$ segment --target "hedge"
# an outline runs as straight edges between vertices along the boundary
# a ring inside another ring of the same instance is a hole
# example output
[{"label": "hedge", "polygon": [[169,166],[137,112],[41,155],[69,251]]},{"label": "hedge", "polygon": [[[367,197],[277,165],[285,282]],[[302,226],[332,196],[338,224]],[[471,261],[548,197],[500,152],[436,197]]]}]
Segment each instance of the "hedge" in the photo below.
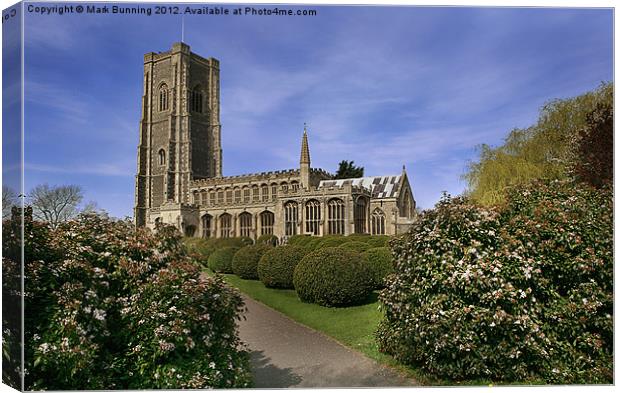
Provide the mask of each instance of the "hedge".
[{"label": "hedge", "polygon": [[367,261],[363,259],[359,253],[345,249],[331,247],[318,250],[310,253],[303,258],[295,268],[293,276],[293,284],[300,299],[305,302],[311,302],[326,306],[344,306],[362,303],[367,299],[373,288],[373,280],[371,271]]},{"label": "hedge", "polygon": [[213,271],[219,273],[233,273],[232,265],[232,261],[235,254],[239,249],[238,247],[223,247],[225,248],[218,249],[211,254],[208,260],[208,267]]},{"label": "hedge", "polygon": [[273,246],[277,246],[279,241],[277,236],[273,235],[271,235],[265,234],[267,235],[262,235],[257,239],[256,244],[265,244]]},{"label": "hedge", "polygon": [[305,248],[293,245],[286,245],[277,247],[267,251],[261,258],[258,264],[258,273],[259,279],[263,282],[266,287],[291,289],[294,288],[293,281],[293,273],[296,266],[308,252]]},{"label": "hedge", "polygon": [[271,249],[272,246],[265,244],[254,245],[246,246],[238,250],[234,255],[232,261],[232,269],[233,273],[241,278],[257,280],[258,278],[258,273],[257,271],[258,263],[264,253]]},{"label": "hedge", "polygon": [[385,279],[392,273],[394,273],[393,260],[392,252],[389,247],[378,247],[369,249],[362,254],[362,257],[368,261],[373,274],[374,289],[381,289],[385,287]]},{"label": "hedge", "polygon": [[339,245],[338,248],[342,248],[354,251],[361,253],[371,248],[369,244],[365,242],[352,240],[353,241],[348,241]]}]

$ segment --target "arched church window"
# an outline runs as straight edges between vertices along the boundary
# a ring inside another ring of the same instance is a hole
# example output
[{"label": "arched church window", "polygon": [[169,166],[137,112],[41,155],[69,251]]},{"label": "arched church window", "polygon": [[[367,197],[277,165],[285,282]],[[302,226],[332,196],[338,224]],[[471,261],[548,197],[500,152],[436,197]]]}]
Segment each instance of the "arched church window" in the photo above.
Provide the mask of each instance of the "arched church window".
[{"label": "arched church window", "polygon": [[251,237],[252,223],[252,216],[249,212],[244,212],[239,215],[240,233],[241,237]]},{"label": "arched church window", "polygon": [[165,165],[166,161],[166,154],[164,149],[160,149],[158,153],[158,161],[160,166],[161,166]]},{"label": "arched church window", "polygon": [[288,191],[288,184],[286,182],[282,182],[281,184],[281,188],[283,193],[287,193]]},{"label": "arched church window", "polygon": [[354,212],[354,221],[355,233],[362,234],[367,233],[366,227],[367,213],[367,200],[363,197],[359,197],[356,202]]},{"label": "arched church window", "polygon": [[191,92],[190,97],[190,110],[194,112],[201,113],[202,113],[203,109],[203,95],[200,86],[196,86]]},{"label": "arched church window", "polygon": [[261,186],[262,200],[263,202],[267,202],[269,199],[269,187],[265,184]]},{"label": "arched church window", "polygon": [[169,91],[167,85],[164,83],[160,85],[159,92],[159,111],[165,111],[169,109]]},{"label": "arched church window", "polygon": [[293,192],[294,192],[298,191],[299,187],[299,183],[295,181],[294,181],[292,182],[291,183],[291,188]]},{"label": "arched church window", "polygon": [[278,190],[278,185],[274,183],[274,184],[271,185],[271,198],[274,202],[277,198]]},{"label": "arched church window", "polygon": [[249,203],[250,201],[250,189],[246,186],[243,191],[244,195],[244,197],[243,198],[245,203]]},{"label": "arched church window", "polygon": [[328,234],[345,234],[345,207],[344,202],[340,199],[334,198],[336,199],[331,199],[328,203]]},{"label": "arched church window", "polygon": [[320,202],[316,200],[311,200],[306,203],[306,207],[305,212],[306,212],[305,221],[306,233],[310,233],[314,235],[319,235],[320,222],[321,218],[321,209]]},{"label": "arched church window", "polygon": [[273,233],[273,227],[275,219],[275,217],[273,213],[269,211],[264,211],[260,214],[261,228],[261,235],[272,235]]},{"label": "arched church window", "polygon": [[233,201],[233,190],[229,188],[227,188],[226,191],[226,202],[227,204],[231,204]]},{"label": "arched church window", "polygon": [[235,203],[241,203],[241,190],[237,188],[235,190]]},{"label": "arched church window", "polygon": [[209,238],[211,237],[212,225],[212,216],[208,214],[204,214],[202,218],[202,237],[205,238]]},{"label": "arched church window", "polygon": [[298,204],[293,201],[289,201],[284,205],[285,215],[285,235],[290,236],[297,234],[298,216]]},{"label": "arched church window", "polygon": [[220,217],[220,237],[224,238],[228,238],[231,236],[232,228],[232,217],[231,215],[227,213],[223,213]]},{"label": "arched church window", "polygon": [[253,185],[255,186],[252,186],[252,201],[255,202],[259,202],[260,198],[259,192],[259,188],[257,185]]},{"label": "arched church window", "polygon": [[385,235],[385,215],[381,209],[378,208],[373,211],[371,218],[371,235]]}]

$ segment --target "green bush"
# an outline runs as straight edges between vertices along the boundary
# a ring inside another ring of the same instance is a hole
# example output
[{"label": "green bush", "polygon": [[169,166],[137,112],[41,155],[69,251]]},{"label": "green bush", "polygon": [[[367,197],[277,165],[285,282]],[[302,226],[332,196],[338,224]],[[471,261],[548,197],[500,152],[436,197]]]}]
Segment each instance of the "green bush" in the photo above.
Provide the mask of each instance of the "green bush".
[{"label": "green bush", "polygon": [[306,245],[309,241],[316,238],[308,235],[294,235],[290,237],[289,236],[287,245],[293,245],[302,246]]},{"label": "green bush", "polygon": [[[131,221],[113,221],[93,215],[84,215],[53,230],[43,228],[29,217],[25,225],[27,244],[25,258],[25,306],[28,311],[25,321],[25,390],[93,390],[116,389],[121,390],[201,388],[233,388],[248,387],[251,382],[247,353],[239,351],[240,342],[236,330],[236,322],[243,308],[243,302],[237,291],[230,288],[221,279],[201,276],[201,267],[188,257],[179,233],[175,228],[163,226],[154,233],[145,229],[136,229]],[[19,238],[22,226],[3,226],[3,248]]]},{"label": "green bush", "polygon": [[267,251],[261,258],[258,265],[258,273],[259,279],[263,282],[266,287],[293,289],[293,273],[296,266],[309,251],[303,247],[292,245],[286,245],[277,247]]},{"label": "green bush", "polygon": [[388,247],[378,247],[369,249],[361,255],[368,261],[373,274],[374,289],[380,289],[385,287],[385,279],[389,274],[394,273],[393,260],[391,249]]},{"label": "green bush", "polygon": [[372,248],[380,247],[384,247],[388,246],[388,243],[390,239],[390,237],[386,235],[374,235],[369,237],[366,241],[371,247]]},{"label": "green bush", "polygon": [[251,245],[243,247],[234,254],[232,261],[232,269],[233,273],[241,278],[257,280],[258,278],[258,273],[257,271],[258,263],[264,253],[271,249],[272,246],[265,244],[258,244],[256,245]]},{"label": "green bush", "polygon": [[315,245],[315,249],[321,249],[331,247],[337,247],[342,244],[343,244],[353,240],[344,236],[334,235],[329,235],[321,238],[317,245]]},{"label": "green bush", "polygon": [[233,273],[232,266],[232,261],[235,254],[239,249],[238,247],[226,247],[215,250],[208,259],[208,267],[213,271],[219,273]]},{"label": "green bush", "polygon": [[408,234],[392,242],[395,255],[395,275],[380,296],[385,315],[377,334],[381,350],[406,363],[419,365],[428,372],[453,379],[487,378],[504,381],[544,380],[549,383],[613,383],[613,202],[611,189],[597,190],[573,183],[557,182],[537,184],[508,191],[506,206],[498,210],[481,208],[461,199],[443,198],[434,209],[423,212]]},{"label": "green bush", "polygon": [[257,239],[256,244],[265,244],[273,246],[277,246],[279,241],[277,236],[273,235],[262,235]]},{"label": "green bush", "polygon": [[321,237],[315,236],[311,236],[313,237],[309,237],[309,239],[304,242],[302,242],[304,248],[305,248],[310,251],[312,251],[318,248],[321,243],[324,239]]},{"label": "green bush", "polygon": [[208,263],[208,257],[217,249],[212,245],[210,245],[206,239],[198,238],[184,238],[183,241],[187,249],[188,253],[193,259],[197,261],[202,265],[206,267]]},{"label": "green bush", "polygon": [[372,291],[373,279],[371,271],[367,261],[363,259],[359,253],[345,249],[331,247],[318,250],[306,255],[295,268],[293,278],[294,287],[300,299],[305,302],[311,302],[326,306],[344,306],[362,303]]},{"label": "green bush", "polygon": [[371,246],[367,243],[361,241],[351,240],[350,241],[343,243],[338,246],[338,248],[342,248],[354,251],[361,253],[371,248]]}]

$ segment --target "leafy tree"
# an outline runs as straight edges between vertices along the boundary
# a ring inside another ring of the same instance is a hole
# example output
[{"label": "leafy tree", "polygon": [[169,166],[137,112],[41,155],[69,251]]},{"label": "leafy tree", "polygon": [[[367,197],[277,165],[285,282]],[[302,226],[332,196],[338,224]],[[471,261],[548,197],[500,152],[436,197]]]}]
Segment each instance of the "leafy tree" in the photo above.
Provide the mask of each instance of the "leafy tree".
[{"label": "leafy tree", "polygon": [[33,208],[33,217],[37,220],[48,222],[52,228],[56,228],[60,223],[70,220],[78,214],[78,206],[83,198],[83,193],[81,187],[76,185],[54,186],[50,186],[46,183],[33,188],[30,194],[30,204]]},{"label": "leafy tree", "polygon": [[585,129],[588,124],[588,118],[598,105],[613,106],[613,83],[603,83],[598,89],[573,98],[553,100],[542,107],[537,124],[525,129],[515,129],[507,136],[503,145],[494,148],[488,145],[480,145],[478,161],[470,163],[464,178],[469,184],[469,192],[471,197],[478,202],[485,204],[495,204],[503,202],[504,198],[503,190],[508,186],[524,184],[536,179],[565,179],[573,176],[570,169],[578,154],[575,148],[581,130]]},{"label": "leafy tree", "polygon": [[575,149],[575,156],[572,168],[577,179],[598,188],[613,181],[613,107],[607,103],[599,103],[595,109],[587,116],[586,125],[579,133]]},{"label": "leafy tree", "polygon": [[358,178],[364,176],[364,168],[360,166],[355,166],[353,161],[342,160],[339,164],[338,170],[335,175],[335,178],[338,179]]},{"label": "leafy tree", "polygon": [[5,219],[9,218],[11,215],[11,211],[12,207],[16,205],[18,198],[17,194],[13,188],[3,185],[2,190],[2,218]]}]

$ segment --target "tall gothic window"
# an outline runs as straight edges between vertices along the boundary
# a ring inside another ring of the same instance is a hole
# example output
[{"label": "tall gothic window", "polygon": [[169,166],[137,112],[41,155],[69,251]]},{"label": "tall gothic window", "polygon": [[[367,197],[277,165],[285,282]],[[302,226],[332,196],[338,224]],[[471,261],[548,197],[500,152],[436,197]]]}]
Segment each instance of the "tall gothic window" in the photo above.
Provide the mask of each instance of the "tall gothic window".
[{"label": "tall gothic window", "polygon": [[284,205],[285,215],[285,235],[290,236],[297,234],[298,216],[298,205],[296,202],[290,201]]},{"label": "tall gothic window", "polygon": [[262,200],[263,202],[267,202],[269,199],[269,188],[267,184],[261,186]]},{"label": "tall gothic window", "polygon": [[252,198],[253,202],[259,202],[259,197],[260,199],[259,192],[259,188],[257,185],[253,185],[255,186],[252,186]]},{"label": "tall gothic window", "polygon": [[311,200],[306,203],[305,212],[305,233],[311,233],[314,235],[319,235],[320,222],[321,218],[321,206],[319,201],[315,200]]},{"label": "tall gothic window", "polygon": [[244,237],[249,237],[251,236],[252,224],[252,216],[249,212],[244,212],[239,215],[240,231],[240,235]]},{"label": "tall gothic window", "polygon": [[224,203],[224,191],[220,189],[217,193],[217,203],[221,205],[222,204]]},{"label": "tall gothic window", "polygon": [[367,233],[366,227],[367,213],[367,200],[363,197],[359,197],[356,202],[354,212],[354,224],[355,232],[360,234]]},{"label": "tall gothic window", "polygon": [[209,194],[209,204],[211,205],[215,205],[216,201],[216,195],[215,191],[210,191]]},{"label": "tall gothic window", "polygon": [[249,203],[250,201],[250,189],[247,187],[245,187],[243,191],[244,194],[243,199],[245,203]]},{"label": "tall gothic window", "polygon": [[231,204],[233,200],[233,190],[229,188],[227,189],[226,190],[226,202],[227,204]]},{"label": "tall gothic window", "polygon": [[275,217],[273,213],[268,211],[265,211],[260,214],[261,228],[261,235],[272,235],[273,233],[273,227],[275,219]]},{"label": "tall gothic window", "polygon": [[328,202],[328,234],[345,234],[345,207],[344,202],[340,199],[333,199]]},{"label": "tall gothic window", "polygon": [[232,217],[231,215],[227,213],[223,213],[220,217],[220,237],[222,238],[226,238],[231,237],[232,231]]},{"label": "tall gothic window", "polygon": [[202,190],[201,193],[201,202],[200,202],[202,206],[206,206],[208,203],[208,194],[206,190]]},{"label": "tall gothic window", "polygon": [[277,198],[278,190],[278,188],[277,184],[272,184],[271,188],[272,194],[271,193],[271,198],[274,202]]},{"label": "tall gothic window", "polygon": [[195,112],[202,113],[203,109],[203,95],[201,90],[199,86],[197,86],[191,91],[190,98],[190,107],[191,111]]},{"label": "tall gothic window", "polygon": [[381,209],[378,208],[373,211],[371,218],[371,235],[385,235],[385,215]]},{"label": "tall gothic window", "polygon": [[235,203],[241,203],[241,190],[239,189],[235,189]]},{"label": "tall gothic window", "polygon": [[159,165],[161,166],[165,165],[166,159],[166,154],[164,149],[160,149],[158,153]]},{"label": "tall gothic window", "polygon": [[208,214],[205,214],[202,218],[202,237],[205,238],[209,238],[211,237],[212,229],[212,216]]},{"label": "tall gothic window", "polygon": [[169,91],[166,84],[165,83],[160,86],[159,91],[159,108],[158,106],[159,111],[165,111],[169,109]]}]

